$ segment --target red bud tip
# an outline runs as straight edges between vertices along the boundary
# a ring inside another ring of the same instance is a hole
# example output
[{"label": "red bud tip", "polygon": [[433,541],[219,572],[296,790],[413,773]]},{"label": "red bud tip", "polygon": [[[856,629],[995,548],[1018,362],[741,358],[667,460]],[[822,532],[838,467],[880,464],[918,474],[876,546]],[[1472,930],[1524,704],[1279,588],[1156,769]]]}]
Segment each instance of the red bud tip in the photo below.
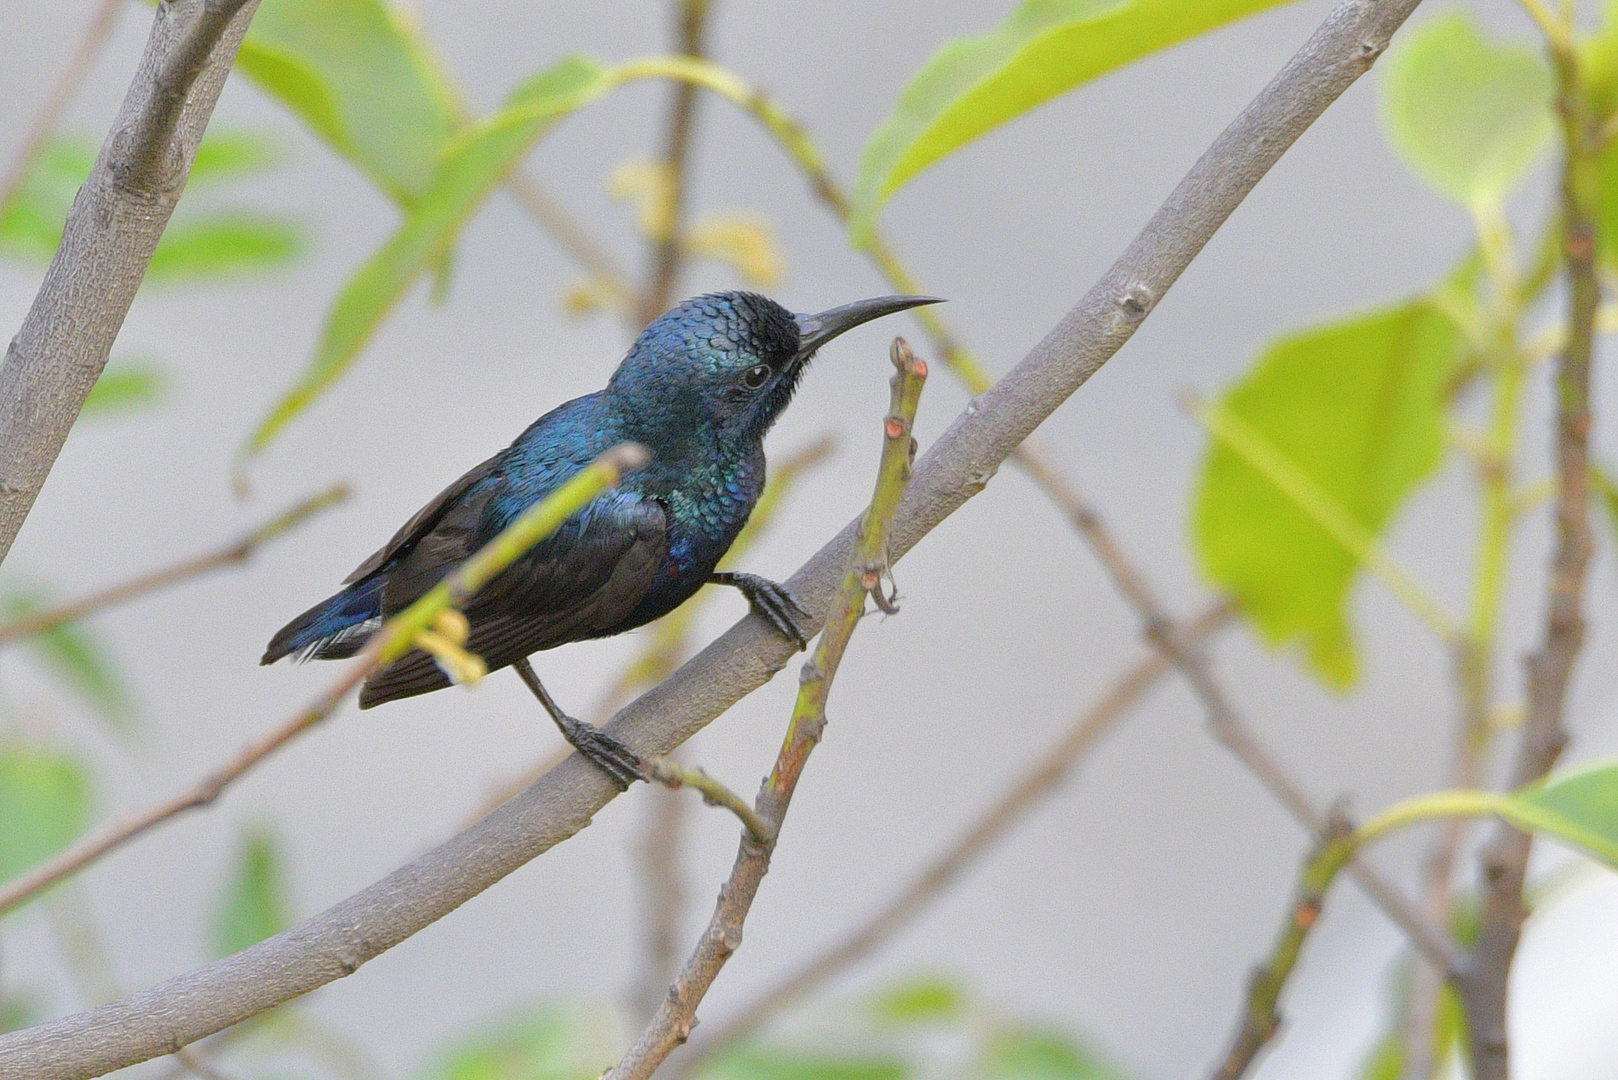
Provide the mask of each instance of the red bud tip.
[{"label": "red bud tip", "polygon": [[913,366],[913,372],[919,378],[925,379],[929,373],[926,361],[918,359]]},{"label": "red bud tip", "polygon": [[905,433],[905,426],[902,420],[897,417],[889,416],[885,422],[885,432],[888,438],[893,439],[901,438]]}]

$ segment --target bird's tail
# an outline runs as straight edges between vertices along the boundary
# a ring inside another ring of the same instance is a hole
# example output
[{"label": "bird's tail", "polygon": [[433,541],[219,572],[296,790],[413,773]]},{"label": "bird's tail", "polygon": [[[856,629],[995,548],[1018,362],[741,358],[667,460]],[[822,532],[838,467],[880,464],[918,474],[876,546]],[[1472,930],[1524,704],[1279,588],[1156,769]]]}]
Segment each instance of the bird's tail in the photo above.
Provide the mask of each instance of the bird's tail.
[{"label": "bird's tail", "polygon": [[386,574],[372,574],[310,609],[283,627],[270,642],[260,664],[270,664],[286,656],[296,654],[296,660],[319,659],[341,659],[354,655],[382,622],[381,603]]}]

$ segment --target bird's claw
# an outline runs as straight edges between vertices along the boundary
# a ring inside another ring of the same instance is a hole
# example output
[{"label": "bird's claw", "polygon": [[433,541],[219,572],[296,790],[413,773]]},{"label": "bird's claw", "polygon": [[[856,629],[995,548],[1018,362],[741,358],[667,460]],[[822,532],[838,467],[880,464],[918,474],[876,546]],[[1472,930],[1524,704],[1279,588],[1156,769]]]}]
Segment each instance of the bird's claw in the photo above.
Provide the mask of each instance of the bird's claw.
[{"label": "bird's claw", "polygon": [[639,755],[619,739],[598,728],[563,714],[557,721],[565,738],[577,751],[602,771],[624,792],[634,781],[647,779],[645,768]]},{"label": "bird's claw", "polygon": [[795,643],[801,651],[807,648],[810,635],[805,623],[811,618],[785,586],[758,575],[737,572],[715,573],[711,579],[714,583],[729,585],[738,589],[746,597],[753,612],[767,623],[780,635]]}]

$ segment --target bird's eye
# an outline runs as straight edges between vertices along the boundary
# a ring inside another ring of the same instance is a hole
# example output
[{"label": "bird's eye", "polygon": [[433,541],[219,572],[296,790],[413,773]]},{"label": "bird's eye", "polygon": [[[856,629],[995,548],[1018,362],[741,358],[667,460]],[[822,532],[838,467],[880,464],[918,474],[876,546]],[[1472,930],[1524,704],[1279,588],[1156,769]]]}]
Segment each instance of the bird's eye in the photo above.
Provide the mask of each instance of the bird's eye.
[{"label": "bird's eye", "polygon": [[760,364],[752,367],[743,374],[743,382],[749,389],[759,389],[767,382],[773,370],[767,365]]}]

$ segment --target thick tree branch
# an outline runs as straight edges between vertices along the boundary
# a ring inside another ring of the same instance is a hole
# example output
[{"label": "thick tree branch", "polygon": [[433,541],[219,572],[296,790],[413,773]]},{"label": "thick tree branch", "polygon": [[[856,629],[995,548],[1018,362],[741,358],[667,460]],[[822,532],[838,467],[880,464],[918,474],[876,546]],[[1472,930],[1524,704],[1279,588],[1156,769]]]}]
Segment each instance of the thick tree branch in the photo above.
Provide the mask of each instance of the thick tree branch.
[{"label": "thick tree branch", "polygon": [[[1564,153],[1561,193],[1565,232],[1564,255],[1568,284],[1568,334],[1556,372],[1557,541],[1549,576],[1546,621],[1540,648],[1527,660],[1528,690],[1527,712],[1509,786],[1513,790],[1548,775],[1567,742],[1564,714],[1567,693],[1585,634],[1582,601],[1586,570],[1593,547],[1589,516],[1590,383],[1600,291],[1596,255],[1600,197],[1598,161],[1599,126],[1584,100],[1570,25],[1564,34],[1551,34],[1550,58],[1558,80],[1557,110],[1562,126]],[[1523,890],[1532,841],[1530,835],[1501,824],[1482,854],[1484,907],[1476,944],[1456,984],[1465,1010],[1471,1063],[1475,1080],[1505,1080],[1510,1075],[1507,1024],[1509,978],[1526,913]]]},{"label": "thick tree branch", "polygon": [[[1127,341],[1157,302],[1250,191],[1305,129],[1369,67],[1420,0],[1343,0],[1284,69],[1216,140],[1111,269],[1006,378],[971,403],[919,462],[895,523],[891,549],[895,560],[985,486],[1014,449]],[[384,879],[281,935],[113,1004],[0,1037],[0,1080],[72,1080],[101,1074],[172,1050],[333,981],[435,921],[580,829],[618,792],[609,779],[575,754],[494,813]],[[792,649],[759,620],[748,616],[665,681],[620,712],[610,729],[640,752],[665,754],[773,676],[789,660]],[[825,613],[853,546],[852,524],[819,551],[787,583],[808,611]]]},{"label": "thick tree branch", "polygon": [[[990,849],[1061,786],[1078,761],[1166,675],[1172,665],[1157,651],[1137,662],[1117,680],[1097,702],[1078,716],[1060,740],[1027,772],[999,796],[948,848],[938,854],[913,880],[862,923],[779,981],[710,1033],[700,1038],[672,1067],[675,1077],[691,1075],[715,1054],[751,1036],[779,1014],[872,953],[910,923]],[[1230,624],[1233,613],[1227,602],[1217,601],[1191,622],[1190,633],[1199,640]]]},{"label": "thick tree branch", "polygon": [[258,0],[169,0],[159,6],[137,75],[90,175],[73,203],[60,245],[33,304],[0,366],[0,562],[6,557],[105,362],[167,222],[181,194],[200,140]]}]

